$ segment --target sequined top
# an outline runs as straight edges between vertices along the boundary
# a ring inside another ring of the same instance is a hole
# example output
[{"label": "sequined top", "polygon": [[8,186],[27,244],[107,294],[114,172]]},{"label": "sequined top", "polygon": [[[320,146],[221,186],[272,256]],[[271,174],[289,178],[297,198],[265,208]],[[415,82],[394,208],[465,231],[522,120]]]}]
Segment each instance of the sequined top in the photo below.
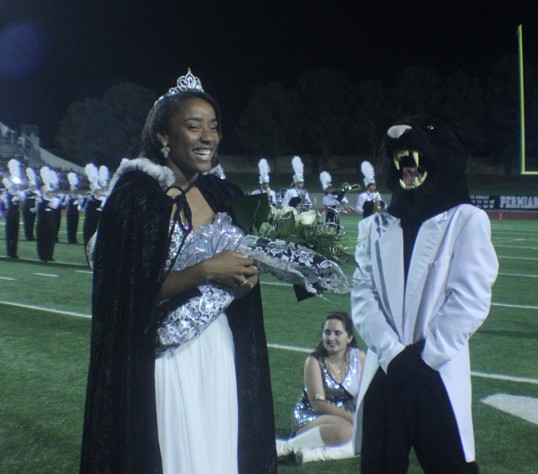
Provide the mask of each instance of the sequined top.
[{"label": "sequined top", "polygon": [[[351,413],[355,412],[355,401],[359,391],[361,375],[361,367],[359,353],[359,349],[354,347],[348,347],[348,357],[349,363],[347,372],[341,384],[331,376],[323,358],[318,359],[321,370],[326,401]],[[306,425],[322,415],[311,404],[305,387],[301,397],[295,407],[293,412],[292,429],[293,434],[298,429]]]},{"label": "sequined top", "polygon": [[[198,285],[199,293],[169,312],[157,331],[158,335],[158,353],[171,347],[176,347],[196,337],[212,322],[225,311],[234,299],[233,291],[229,288],[213,282],[206,282]],[[242,230],[232,225],[229,215],[219,212],[211,224],[202,225],[188,234],[188,229],[177,223],[171,223],[171,243],[165,268],[171,268],[175,271],[179,271],[194,265],[199,262],[205,260],[226,249],[237,248],[243,236]]]}]

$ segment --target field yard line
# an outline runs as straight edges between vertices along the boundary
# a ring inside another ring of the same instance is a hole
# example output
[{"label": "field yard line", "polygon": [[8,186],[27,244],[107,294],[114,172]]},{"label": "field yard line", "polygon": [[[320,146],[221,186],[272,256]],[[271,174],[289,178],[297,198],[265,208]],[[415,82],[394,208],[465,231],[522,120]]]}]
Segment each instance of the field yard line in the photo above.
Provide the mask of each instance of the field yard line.
[{"label": "field yard line", "polygon": [[493,233],[496,235],[505,234],[511,235],[515,234],[519,235],[530,234],[531,236],[535,236],[535,231],[531,229],[519,229],[509,230],[499,229],[495,229]]},{"label": "field yard line", "polygon": [[0,280],[13,281],[17,280],[15,278],[7,277],[0,277]]},{"label": "field yard line", "polygon": [[525,235],[525,233],[517,232],[513,232],[505,233],[504,235],[498,232],[493,232],[492,237],[493,241],[503,240],[508,241],[522,241],[531,240],[529,241],[538,240],[535,232],[532,231],[527,233],[529,235]]},{"label": "field yard line", "polygon": [[[67,267],[71,266],[72,267],[79,267],[84,266],[81,264],[62,261],[56,260],[55,259],[54,263],[50,263],[51,268],[55,265],[67,266]],[[21,263],[29,263],[33,264],[34,263],[42,265],[47,265],[49,264],[44,264],[41,260],[33,258],[20,258],[19,261]],[[8,260],[7,257],[3,257],[7,260]]]},{"label": "field yard line", "polygon": [[34,310],[65,315],[72,316],[80,317],[84,318],[91,319],[91,315],[89,314],[80,313],[69,311],[55,309],[38,306],[34,305],[24,304],[2,300],[0,300],[0,304]]},{"label": "field yard line", "polygon": [[506,273],[498,273],[499,276],[503,276],[518,277],[537,278],[538,278],[538,275],[524,274]]},{"label": "field yard line", "polygon": [[[498,303],[492,302],[491,305],[494,306],[505,307],[510,308],[521,309],[525,309],[538,310],[538,306],[532,305],[520,305],[514,304]],[[285,283],[271,282],[261,282],[262,285],[277,286],[288,286],[290,285]],[[508,276],[528,276],[534,278],[538,278],[537,276],[528,275],[524,275],[506,274]]]},{"label": "field yard line", "polygon": [[535,424],[538,425],[538,398],[516,395],[511,395],[503,393],[497,393],[488,396],[481,399],[482,402],[506,413],[518,417]]},{"label": "field yard line", "polygon": [[[36,310],[41,311],[74,316],[86,318],[91,319],[91,314],[80,313],[69,311],[61,310],[39,306],[20,303],[4,300],[0,300],[0,304]],[[490,305],[495,306],[511,308],[524,309],[538,310],[538,306],[524,305],[519,305],[499,303],[494,302]],[[282,286],[285,284],[275,283],[267,283],[265,284]]]},{"label": "field yard line", "polygon": [[[85,318],[90,319],[91,315],[87,314],[61,310],[42,307],[33,305],[23,304],[0,300],[0,304],[18,307],[40,311],[58,314]],[[510,381],[520,383],[529,383],[538,385],[538,379],[523,377],[518,377],[501,374],[472,371],[471,374],[476,377],[486,378],[498,380]],[[310,353],[313,349],[297,346],[272,343],[267,343],[268,347],[281,350],[285,350],[304,353]]]},{"label": "field yard line", "polygon": [[511,232],[502,234],[494,231],[492,235],[493,241],[505,240],[506,241],[525,241],[527,240],[532,241],[537,239],[535,232],[527,232],[527,234],[519,232]]},{"label": "field yard line", "polygon": [[[531,378],[527,377],[517,377],[508,375],[475,371],[471,371],[471,375],[477,377],[521,383],[525,383],[534,384],[538,385],[538,379]],[[271,343],[267,343],[268,347],[276,349],[286,350],[291,351],[305,353],[310,353],[314,350],[312,348],[308,348],[296,346],[279,344]]]},{"label": "field yard line", "polygon": [[502,256],[498,255],[497,257],[500,259],[510,259],[529,260],[538,260],[538,258],[534,257],[522,257],[506,256]]},{"label": "field yard line", "polygon": [[34,273],[34,275],[38,276],[51,277],[57,278],[60,276],[56,274],[39,273]]},{"label": "field yard line", "polygon": [[537,310],[538,306],[532,305],[522,305],[510,304],[498,303],[492,302],[491,305],[494,306],[511,308],[522,309],[526,309]]},{"label": "field yard line", "polygon": [[538,249],[538,247],[519,246],[511,245],[498,244],[494,244],[495,247],[509,248],[513,248],[527,250],[534,250]]},{"label": "field yard line", "polygon": [[268,343],[267,346],[271,348],[285,350],[296,352],[306,353],[310,353],[314,350],[311,348],[309,348],[294,346],[279,344],[272,343]]},{"label": "field yard line", "polygon": [[501,374],[479,372],[475,371],[471,371],[471,375],[476,377],[487,378],[491,379],[508,381],[520,383],[526,383],[538,385],[538,379],[531,378],[525,377],[518,377]]}]

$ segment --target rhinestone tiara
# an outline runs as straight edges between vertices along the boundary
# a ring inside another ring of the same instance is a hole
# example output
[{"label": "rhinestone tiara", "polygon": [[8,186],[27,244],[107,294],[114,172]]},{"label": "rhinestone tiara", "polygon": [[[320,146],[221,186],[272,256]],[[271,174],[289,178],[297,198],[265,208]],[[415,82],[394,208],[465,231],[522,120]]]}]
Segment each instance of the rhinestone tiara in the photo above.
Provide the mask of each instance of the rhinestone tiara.
[{"label": "rhinestone tiara", "polygon": [[180,76],[177,80],[177,86],[170,88],[168,92],[159,98],[156,102],[158,102],[163,99],[172,96],[179,94],[181,92],[191,90],[196,90],[204,92],[200,79],[194,75],[192,73],[189,67],[187,74]]}]

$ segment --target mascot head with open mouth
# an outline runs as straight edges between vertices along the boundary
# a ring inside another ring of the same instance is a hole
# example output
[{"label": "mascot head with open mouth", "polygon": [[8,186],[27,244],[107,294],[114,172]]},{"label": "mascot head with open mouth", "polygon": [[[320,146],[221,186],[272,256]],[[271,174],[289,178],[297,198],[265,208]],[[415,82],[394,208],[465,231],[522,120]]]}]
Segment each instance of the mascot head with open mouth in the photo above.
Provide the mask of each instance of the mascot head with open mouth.
[{"label": "mascot head with open mouth", "polygon": [[471,202],[466,179],[467,152],[462,130],[441,120],[427,116],[416,116],[403,117],[394,123],[386,130],[383,140],[382,151],[383,169],[387,185],[393,193],[388,212],[400,219],[420,223],[459,204]]}]

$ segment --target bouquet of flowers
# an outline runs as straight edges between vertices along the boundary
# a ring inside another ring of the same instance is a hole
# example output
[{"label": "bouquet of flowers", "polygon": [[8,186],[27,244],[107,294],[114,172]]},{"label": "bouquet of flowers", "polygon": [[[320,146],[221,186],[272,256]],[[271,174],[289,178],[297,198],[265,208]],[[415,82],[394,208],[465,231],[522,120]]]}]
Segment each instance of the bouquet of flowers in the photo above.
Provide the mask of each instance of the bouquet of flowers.
[{"label": "bouquet of flowers", "polygon": [[300,286],[312,295],[319,295],[324,292],[345,293],[349,290],[348,281],[337,263],[344,261],[347,255],[339,242],[339,234],[324,222],[323,218],[315,209],[300,213],[294,208],[277,209],[269,205],[267,195],[260,194],[231,200],[228,204],[229,211],[234,221],[245,233],[238,250],[245,253],[256,261],[261,270],[269,272],[281,280]]},{"label": "bouquet of flowers", "polygon": [[342,236],[334,226],[327,225],[323,216],[317,211],[312,209],[304,212],[298,212],[296,208],[286,207],[279,209],[271,207],[267,220],[254,230],[254,233],[262,237],[282,239],[288,241],[310,248],[325,257],[339,263],[344,263],[350,260],[352,256],[345,252],[345,248],[342,244]]}]

